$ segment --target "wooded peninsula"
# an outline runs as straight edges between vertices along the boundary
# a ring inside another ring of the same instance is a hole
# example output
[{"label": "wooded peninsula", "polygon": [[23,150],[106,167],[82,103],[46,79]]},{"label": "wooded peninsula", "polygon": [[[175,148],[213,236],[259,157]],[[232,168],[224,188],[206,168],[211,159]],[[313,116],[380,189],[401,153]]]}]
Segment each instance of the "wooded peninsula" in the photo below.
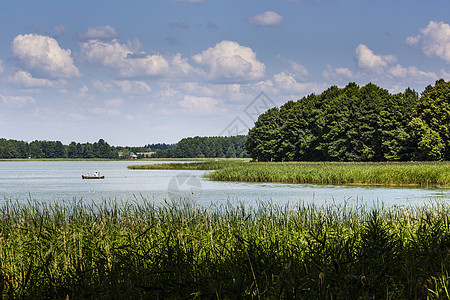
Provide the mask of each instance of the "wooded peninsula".
[{"label": "wooded peninsula", "polygon": [[361,87],[354,83],[350,83],[342,89],[334,85],[319,95],[312,94],[297,101],[289,101],[279,108],[275,107],[260,115],[254,126],[249,132],[246,147],[254,160],[263,161],[427,161],[450,160],[450,83],[440,79],[432,86],[427,86],[420,97],[415,91],[408,88],[403,93],[393,94],[371,83]]}]

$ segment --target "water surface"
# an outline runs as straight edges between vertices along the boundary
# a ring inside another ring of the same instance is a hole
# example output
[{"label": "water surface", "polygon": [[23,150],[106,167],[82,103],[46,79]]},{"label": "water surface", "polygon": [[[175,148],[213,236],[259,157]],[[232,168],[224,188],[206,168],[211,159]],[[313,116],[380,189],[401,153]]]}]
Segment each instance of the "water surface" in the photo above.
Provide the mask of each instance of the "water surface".
[{"label": "water surface", "polygon": [[[374,187],[295,184],[220,182],[206,180],[201,178],[205,171],[149,170],[131,170],[126,167],[131,164],[137,164],[162,163],[146,161],[0,161],[0,200],[11,199],[21,201],[33,200],[38,201],[69,201],[75,198],[90,201],[100,202],[104,199],[116,199],[120,201],[140,201],[144,198],[159,203],[175,198],[186,198],[201,205],[220,205],[225,204],[254,203],[259,200],[268,201],[281,205],[301,202],[314,203],[318,205],[347,202],[352,203],[363,203],[370,207],[378,205],[392,206],[397,205],[421,205],[436,201],[450,201],[450,190],[437,188]],[[93,174],[96,170],[105,176],[105,180],[82,180],[80,175]]]}]

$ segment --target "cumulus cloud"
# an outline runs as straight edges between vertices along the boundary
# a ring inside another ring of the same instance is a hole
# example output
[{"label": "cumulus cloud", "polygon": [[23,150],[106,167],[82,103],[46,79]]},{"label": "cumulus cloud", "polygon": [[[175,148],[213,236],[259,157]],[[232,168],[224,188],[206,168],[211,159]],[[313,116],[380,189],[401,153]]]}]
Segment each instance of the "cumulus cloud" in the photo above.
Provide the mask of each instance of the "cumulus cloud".
[{"label": "cumulus cloud", "polygon": [[274,74],[273,78],[276,88],[280,89],[285,92],[292,93],[308,93],[315,92],[323,90],[323,86],[319,85],[315,83],[307,82],[301,82],[297,81],[297,80],[293,74],[286,74],[285,72],[281,72],[277,74]]},{"label": "cumulus cloud", "polygon": [[95,89],[102,92],[106,92],[119,91],[126,94],[145,94],[151,92],[151,88],[148,84],[143,81],[123,80],[103,81],[97,80],[93,80],[92,84]]},{"label": "cumulus cloud", "polygon": [[191,78],[195,76],[197,76],[201,74],[200,70],[195,68],[191,65],[189,63],[187,58],[182,58],[181,54],[177,53],[179,54],[174,55],[170,61],[170,72],[172,76],[176,76],[181,77],[188,76]]},{"label": "cumulus cloud", "polygon": [[300,64],[291,60],[283,58],[281,55],[277,55],[278,60],[280,60],[282,64],[283,71],[289,73],[296,75],[294,76],[300,79],[304,79],[308,77],[309,76],[309,72],[307,68]]},{"label": "cumulus cloud", "polygon": [[263,77],[265,72],[265,65],[256,59],[256,53],[251,48],[239,45],[238,43],[231,41],[223,41],[209,48],[201,53],[197,54],[192,57],[193,61],[205,69],[207,78],[213,81],[224,82],[257,80]]},{"label": "cumulus cloud", "polygon": [[22,70],[16,72],[12,75],[8,77],[8,81],[14,84],[22,86],[29,88],[42,87],[49,87],[60,86],[66,84],[66,80],[62,79],[57,80],[53,81],[48,79],[42,78],[34,78],[29,72],[23,71]]},{"label": "cumulus cloud", "polygon": [[253,24],[261,26],[269,26],[273,27],[276,26],[280,26],[281,22],[283,21],[283,17],[275,12],[271,11],[267,11],[262,14],[257,15],[253,17],[248,18],[248,21]]},{"label": "cumulus cloud", "polygon": [[351,79],[353,79],[355,76],[351,70],[347,68],[344,67],[336,68],[331,67],[333,66],[327,65],[326,69],[322,72],[322,76],[328,80],[337,81],[345,81]]},{"label": "cumulus cloud", "polygon": [[441,78],[442,78],[447,81],[450,81],[450,72],[448,72],[443,69],[440,70]]},{"label": "cumulus cloud", "polygon": [[389,65],[397,62],[397,58],[393,55],[378,55],[376,54],[364,44],[361,44],[357,46],[355,53],[355,58],[358,66],[365,69],[375,72],[380,73]]},{"label": "cumulus cloud", "polygon": [[126,78],[145,76],[158,76],[166,74],[169,70],[169,64],[163,56],[157,54],[153,55],[144,53],[145,52],[136,53],[133,48],[139,48],[138,43],[125,45],[120,43],[115,39],[108,42],[97,40],[90,40],[81,44],[82,55],[86,61],[98,65],[114,70],[118,76]]},{"label": "cumulus cloud", "polygon": [[123,92],[127,94],[143,94],[151,92],[151,90],[150,86],[146,83],[142,81],[138,81],[122,80],[120,81],[117,80],[113,81],[115,85],[117,85],[122,91]]},{"label": "cumulus cloud", "polygon": [[118,37],[118,34],[116,30],[112,26],[106,25],[104,26],[100,26],[88,28],[87,32],[82,36],[83,38],[88,39],[110,40]]},{"label": "cumulus cloud", "polygon": [[366,75],[388,78],[393,79],[414,81],[418,83],[425,83],[431,80],[436,80],[438,76],[436,73],[423,71],[414,66],[405,67],[396,63],[397,59],[394,55],[377,55],[365,45],[361,44],[356,48],[355,57],[357,64],[362,70],[367,71],[367,73],[358,73],[356,77],[362,77]]},{"label": "cumulus cloud", "polygon": [[68,78],[79,77],[80,73],[78,69],[74,64],[70,50],[66,50],[61,48],[56,40],[50,37],[34,34],[17,35],[12,42],[11,48],[15,57],[18,58],[24,68],[32,74],[38,77],[61,78]]},{"label": "cumulus cloud", "polygon": [[388,73],[394,77],[405,79],[410,78],[412,78],[418,81],[423,82],[429,82],[433,80],[436,80],[438,76],[436,73],[432,72],[427,72],[419,70],[417,67],[413,66],[408,67],[404,67],[399,64],[396,65],[388,69]]},{"label": "cumulus cloud", "polygon": [[185,95],[183,100],[179,102],[181,106],[190,110],[193,112],[208,113],[212,113],[217,109],[217,105],[221,102],[220,101],[211,97],[201,97],[189,95]]},{"label": "cumulus cloud", "polygon": [[415,36],[411,36],[406,39],[407,43],[412,46],[420,46],[424,54],[428,56],[436,56],[450,64],[450,25],[443,22],[438,22],[430,21],[426,28],[419,29],[420,33]]},{"label": "cumulus cloud", "polygon": [[33,97],[29,96],[8,96],[0,95],[0,99],[6,104],[10,104],[19,106],[23,106],[27,104],[28,103],[35,103],[36,101]]}]

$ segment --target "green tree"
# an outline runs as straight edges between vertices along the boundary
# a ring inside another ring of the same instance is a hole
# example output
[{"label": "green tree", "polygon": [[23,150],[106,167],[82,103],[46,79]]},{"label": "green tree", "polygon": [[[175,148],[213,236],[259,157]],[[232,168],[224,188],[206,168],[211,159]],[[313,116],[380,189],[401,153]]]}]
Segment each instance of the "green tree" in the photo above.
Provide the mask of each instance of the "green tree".
[{"label": "green tree", "polygon": [[436,81],[434,86],[428,85],[423,92],[413,113],[413,117],[409,125],[412,131],[412,135],[417,151],[415,154],[416,159],[450,160],[450,82],[446,82],[442,79]]},{"label": "green tree", "polygon": [[259,116],[253,128],[249,130],[248,137],[245,146],[247,150],[251,155],[253,159],[260,161],[272,161],[276,160],[277,149],[279,148],[281,140],[281,129],[282,121],[280,117],[280,110],[276,107],[270,109]]}]

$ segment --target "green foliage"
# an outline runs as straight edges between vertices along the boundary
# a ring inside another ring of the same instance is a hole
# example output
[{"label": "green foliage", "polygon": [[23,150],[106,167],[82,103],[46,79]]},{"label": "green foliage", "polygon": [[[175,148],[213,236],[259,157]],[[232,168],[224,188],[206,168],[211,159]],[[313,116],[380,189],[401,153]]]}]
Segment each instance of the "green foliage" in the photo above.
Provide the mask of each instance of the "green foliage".
[{"label": "green foliage", "polygon": [[84,158],[90,158],[113,159],[118,157],[118,149],[109,145],[109,144],[102,139],[94,143],[88,143],[83,144],[72,142],[68,145],[64,145],[59,141],[42,141],[36,140],[30,143],[12,140],[0,139],[0,159],[23,159],[27,158],[38,159],[44,159],[67,158],[71,159]]},{"label": "green foliage", "polygon": [[152,155],[152,158],[240,158],[249,157],[244,145],[246,140],[246,136],[219,137],[201,137],[185,138],[179,141],[175,147],[168,148],[164,150],[157,150],[155,154]]},{"label": "green foliage", "polygon": [[246,147],[254,160],[261,161],[396,161],[423,160],[450,160],[450,83],[441,79],[433,86],[428,86],[419,98],[416,92],[408,88],[404,93],[393,94],[371,83],[361,87],[352,82],[343,88],[333,86],[319,95],[310,95],[295,102],[289,101],[279,108],[273,108],[260,115],[254,126],[249,132]]},{"label": "green foliage", "polygon": [[301,203],[293,206],[278,206],[268,202],[261,202],[254,206],[228,204],[220,207],[201,207],[166,203],[160,207],[144,199],[137,202],[126,202],[119,204],[113,201],[91,204],[81,201],[50,203],[29,202],[23,205],[7,200],[0,207],[0,299],[263,299],[448,299],[450,285],[449,268],[450,229],[448,223],[450,208],[447,204],[432,203],[422,207],[394,207],[369,210],[360,205],[315,206]]}]

